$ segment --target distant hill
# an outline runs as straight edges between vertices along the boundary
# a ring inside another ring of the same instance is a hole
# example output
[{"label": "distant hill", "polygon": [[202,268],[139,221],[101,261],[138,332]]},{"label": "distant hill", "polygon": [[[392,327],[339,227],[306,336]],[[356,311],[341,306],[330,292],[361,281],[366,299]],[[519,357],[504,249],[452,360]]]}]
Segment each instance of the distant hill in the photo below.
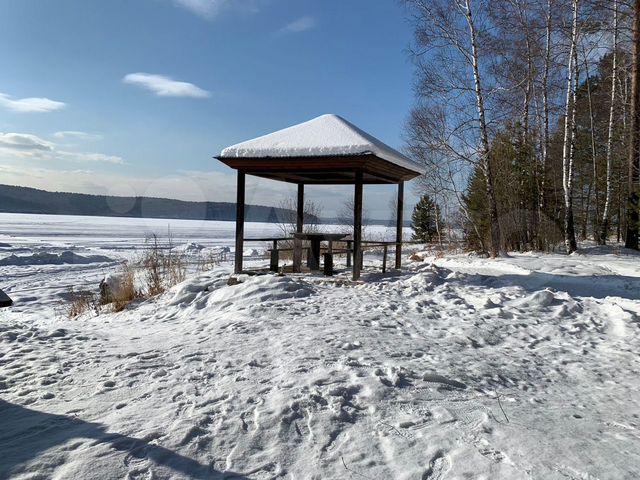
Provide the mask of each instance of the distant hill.
[{"label": "distant hill", "polygon": [[[0,184],[0,212],[11,213],[21,213],[123,217],[187,219],[235,221],[236,211],[235,203],[225,202],[195,202],[153,197],[124,197],[48,191],[26,187]],[[295,223],[295,212],[288,209],[257,205],[247,205],[245,220],[249,222],[284,223]],[[312,221],[323,224],[341,224],[345,220],[338,218],[309,218],[305,217],[305,223]],[[395,221],[374,219],[365,219],[365,224],[372,225],[395,226]],[[410,226],[410,221],[405,220],[405,226]]]},{"label": "distant hill", "polygon": [[[46,191],[27,187],[4,185],[0,185],[0,212],[17,213],[52,214],[124,217],[136,217],[235,221],[236,213],[235,203],[221,202],[194,202],[152,197],[122,197]],[[291,218],[294,213],[289,210],[273,207],[254,205],[246,205],[246,221],[277,223],[284,218]]]}]

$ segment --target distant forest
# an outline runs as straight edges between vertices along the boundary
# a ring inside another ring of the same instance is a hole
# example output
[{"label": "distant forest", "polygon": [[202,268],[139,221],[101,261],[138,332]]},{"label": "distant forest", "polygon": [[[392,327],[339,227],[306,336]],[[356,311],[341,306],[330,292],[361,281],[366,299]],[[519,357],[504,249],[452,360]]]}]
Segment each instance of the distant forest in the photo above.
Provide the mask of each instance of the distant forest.
[{"label": "distant forest", "polygon": [[[27,187],[4,185],[0,185],[0,212],[9,213],[21,213],[119,217],[158,218],[235,221],[236,215],[236,204],[227,202],[194,202],[152,197],[123,197],[47,191]],[[261,222],[283,224],[289,224],[295,221],[295,212],[284,203],[279,207],[255,205],[246,205],[245,220],[249,222]],[[336,217],[327,218],[305,211],[305,224],[344,224],[345,219]],[[395,225],[395,221],[371,219],[367,218],[364,223],[370,225]],[[409,226],[410,222],[406,221],[404,226]]]},{"label": "distant forest", "polygon": [[[97,216],[162,218],[235,221],[236,211],[235,203],[221,202],[192,202],[161,198],[139,197],[121,197],[72,193],[52,192],[18,186],[0,185],[0,212],[44,214],[85,215]],[[281,219],[291,217],[291,211],[282,208],[254,205],[246,205],[246,221],[279,223]]]}]

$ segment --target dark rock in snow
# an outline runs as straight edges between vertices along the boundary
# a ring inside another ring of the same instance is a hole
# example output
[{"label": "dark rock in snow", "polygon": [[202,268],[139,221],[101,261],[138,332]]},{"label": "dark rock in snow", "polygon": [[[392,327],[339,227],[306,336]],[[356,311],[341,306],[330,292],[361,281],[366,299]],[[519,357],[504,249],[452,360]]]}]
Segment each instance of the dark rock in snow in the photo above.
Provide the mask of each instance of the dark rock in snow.
[{"label": "dark rock in snow", "polygon": [[8,307],[12,305],[13,303],[12,299],[0,289],[0,308],[3,307]]}]

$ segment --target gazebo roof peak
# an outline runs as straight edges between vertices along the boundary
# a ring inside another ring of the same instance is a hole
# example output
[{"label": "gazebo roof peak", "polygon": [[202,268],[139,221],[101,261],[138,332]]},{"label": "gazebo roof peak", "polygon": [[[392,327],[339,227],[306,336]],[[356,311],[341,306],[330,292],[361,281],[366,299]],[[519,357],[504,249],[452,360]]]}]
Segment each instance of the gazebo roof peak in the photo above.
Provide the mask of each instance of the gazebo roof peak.
[{"label": "gazebo roof peak", "polygon": [[373,155],[381,159],[419,174],[425,173],[425,169],[401,153],[360,129],[340,116],[332,114],[325,114],[308,121],[250,140],[225,148],[217,158],[222,159],[236,159],[299,158],[357,156]]}]

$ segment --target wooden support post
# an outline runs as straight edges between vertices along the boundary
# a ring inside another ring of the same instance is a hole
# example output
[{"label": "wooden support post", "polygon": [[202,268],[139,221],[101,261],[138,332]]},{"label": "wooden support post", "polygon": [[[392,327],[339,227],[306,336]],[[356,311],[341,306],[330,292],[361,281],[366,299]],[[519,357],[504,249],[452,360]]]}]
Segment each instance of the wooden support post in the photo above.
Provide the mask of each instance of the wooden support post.
[{"label": "wooden support post", "polygon": [[277,240],[273,240],[273,244],[270,257],[270,271],[273,272],[278,272],[279,260],[279,253],[277,247],[278,242]]},{"label": "wooden support post", "polygon": [[320,239],[312,239],[310,242],[310,248],[308,249],[307,260],[307,265],[311,271],[315,271],[320,270],[320,263],[321,243]]},{"label": "wooden support post", "polygon": [[396,238],[395,263],[395,269],[401,269],[402,263],[402,252],[403,230],[404,218],[403,220],[404,204],[404,181],[398,182],[397,210]]},{"label": "wooden support post", "polygon": [[244,234],[245,208],[245,172],[238,170],[237,175],[237,190],[236,213],[236,228],[234,272],[237,274],[242,273],[243,267]]},{"label": "wooden support post", "polygon": [[327,251],[324,255],[324,275],[329,276],[333,276],[333,241],[328,239],[328,247]]},{"label": "wooden support post", "polygon": [[386,273],[387,257],[387,253],[388,247],[389,246],[385,245],[383,247],[383,258],[382,269],[382,273]]},{"label": "wooden support post", "polygon": [[351,267],[352,263],[351,264],[352,248],[352,242],[351,240],[347,240],[346,243],[347,248],[346,267]]},{"label": "wooden support post", "polygon": [[358,280],[360,277],[362,265],[362,212],[363,190],[363,172],[358,170],[355,174],[354,203],[354,229],[353,238],[354,244],[353,275],[353,280]]},{"label": "wooden support post", "polygon": [[[297,199],[296,224],[296,233],[302,233],[304,224],[304,184],[298,184]],[[294,273],[301,273],[302,257],[302,240],[298,239],[294,239],[293,268]]]}]

